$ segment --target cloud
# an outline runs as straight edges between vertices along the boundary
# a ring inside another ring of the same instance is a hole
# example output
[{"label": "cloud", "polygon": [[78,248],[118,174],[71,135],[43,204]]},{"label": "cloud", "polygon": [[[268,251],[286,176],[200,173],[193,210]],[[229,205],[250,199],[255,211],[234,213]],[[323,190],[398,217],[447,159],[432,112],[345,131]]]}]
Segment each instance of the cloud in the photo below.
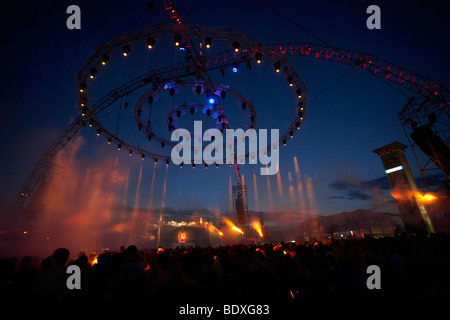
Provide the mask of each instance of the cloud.
[{"label": "cloud", "polygon": [[359,200],[366,201],[371,200],[373,199],[372,195],[370,195],[363,191],[357,190],[350,190],[352,191],[348,191],[343,195],[333,196],[327,197],[330,199],[338,199],[355,200]]},{"label": "cloud", "polygon": [[374,194],[378,194],[382,191],[390,190],[389,182],[386,176],[382,176],[382,177],[366,181],[361,180],[352,178],[340,178],[331,182],[330,185],[333,189],[339,191],[339,195],[334,195],[327,198],[331,199],[359,200],[368,201],[374,199]]}]

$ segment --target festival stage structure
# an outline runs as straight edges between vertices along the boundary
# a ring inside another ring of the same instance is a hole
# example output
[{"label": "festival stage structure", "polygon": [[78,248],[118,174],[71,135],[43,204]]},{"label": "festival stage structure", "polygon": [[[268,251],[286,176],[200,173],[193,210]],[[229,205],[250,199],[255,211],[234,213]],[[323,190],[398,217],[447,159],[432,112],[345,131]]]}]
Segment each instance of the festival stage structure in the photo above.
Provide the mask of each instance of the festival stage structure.
[{"label": "festival stage structure", "polygon": [[[301,131],[307,110],[307,88],[296,69],[292,66],[288,58],[306,57],[348,65],[355,69],[362,69],[386,82],[409,90],[414,97],[403,109],[399,116],[404,126],[409,126],[415,133],[412,137],[416,145],[443,171],[444,179],[448,184],[448,137],[442,136],[449,124],[449,90],[441,84],[371,54],[332,47],[325,43],[276,43],[268,44],[252,38],[233,28],[205,26],[185,23],[172,0],[160,1],[171,22],[149,26],[102,42],[81,69],[77,77],[77,84],[79,115],[43,154],[15,198],[10,212],[16,225],[11,230],[19,235],[24,226],[31,227],[35,218],[26,210],[39,188],[47,179],[56,154],[84,127],[91,127],[94,133],[105,138],[108,144],[127,154],[156,162],[161,161],[169,165],[175,160],[163,151],[174,147],[175,143],[156,131],[152,124],[158,121],[164,121],[168,131],[172,132],[179,128],[179,121],[188,114],[203,116],[214,121],[214,128],[223,131],[233,127],[232,118],[237,110],[245,111],[246,128],[257,128],[258,122],[257,106],[243,93],[224,82],[212,81],[212,74],[220,72],[223,76],[226,72],[238,73],[239,68],[258,68],[264,65],[272,69],[274,77],[286,84],[296,101],[285,114],[290,118],[286,127],[280,129],[279,140],[275,146],[269,143],[259,147],[259,152],[270,152],[277,145],[284,145]],[[97,86],[101,74],[119,59],[133,59],[135,52],[147,51],[149,55],[167,42],[185,53],[185,61],[169,65],[161,65],[110,89],[107,94],[97,99],[91,93]],[[122,103],[123,99],[146,89],[134,106],[134,120],[137,133],[145,138],[152,147],[137,145],[117,132],[115,128],[103,122],[102,117],[111,107],[120,103],[119,111],[126,109],[129,102]],[[248,206],[246,187],[242,182],[239,166],[241,162],[252,161],[252,155],[248,151],[242,159],[227,158],[225,163],[232,164],[237,183],[233,188],[235,222],[248,237],[250,227],[247,216]],[[151,110],[158,108],[158,97],[165,95],[174,96],[184,89],[192,89],[192,96],[204,98],[202,103],[188,102],[174,106],[163,119],[154,119]],[[225,99],[234,99],[235,108],[223,108]],[[427,127],[417,121],[418,114],[430,120]],[[425,136],[436,142],[430,147],[419,138]],[[206,168],[212,164],[201,161],[189,164],[194,168],[197,164]],[[193,153],[204,151],[204,146],[192,146]],[[226,149],[227,145],[223,144],[219,148]],[[178,165],[182,167],[184,163],[180,160]],[[190,132],[191,139],[197,138]],[[441,129],[436,131],[437,123]]]}]

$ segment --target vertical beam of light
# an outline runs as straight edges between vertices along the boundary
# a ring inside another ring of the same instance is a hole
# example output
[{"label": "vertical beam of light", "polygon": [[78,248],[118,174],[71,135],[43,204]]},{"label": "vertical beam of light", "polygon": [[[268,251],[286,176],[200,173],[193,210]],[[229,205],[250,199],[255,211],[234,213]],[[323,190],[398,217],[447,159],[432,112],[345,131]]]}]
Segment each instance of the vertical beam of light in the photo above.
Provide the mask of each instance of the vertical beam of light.
[{"label": "vertical beam of light", "polygon": [[[272,199],[271,184],[270,179],[271,175],[267,175],[267,193],[268,205],[269,209],[272,205]],[[266,170],[268,170],[268,166],[266,163]]]},{"label": "vertical beam of light", "polygon": [[139,233],[138,232],[139,226],[140,225],[138,217],[139,205],[140,188],[142,176],[142,171],[143,167],[142,164],[141,164],[136,188],[132,215],[130,220],[132,227],[133,231],[132,233],[128,233],[128,239],[129,243],[133,243],[135,239],[134,240],[134,235]]},{"label": "vertical beam of light", "polygon": [[123,201],[122,203],[125,208],[127,206],[128,192],[129,183],[130,177],[130,170],[131,169],[127,168],[126,172],[124,188],[124,192]]},{"label": "vertical beam of light", "polygon": [[143,167],[141,164],[140,168],[136,190],[135,199],[134,201],[135,207],[138,206],[140,192],[140,188],[141,184],[142,174]]},{"label": "vertical beam of light", "polygon": [[166,166],[165,173],[164,181],[163,186],[163,190],[161,202],[161,213],[163,212],[165,208],[166,194],[167,184],[167,180],[168,166]]},{"label": "vertical beam of light", "polygon": [[306,180],[306,189],[309,205],[311,209],[311,213],[316,216],[317,214],[317,206],[312,179],[311,177],[307,177]]},{"label": "vertical beam of light", "polygon": [[295,172],[297,176],[297,178],[299,177],[300,173],[298,162],[297,156],[294,156],[293,160],[294,162],[294,166]]},{"label": "vertical beam of light", "polygon": [[280,168],[278,168],[277,175],[277,181],[278,195],[281,196],[283,195],[283,188],[281,178],[281,172]]},{"label": "vertical beam of light", "polygon": [[298,205],[298,202],[295,196],[294,189],[293,180],[291,171],[289,171],[288,174],[289,187],[288,188],[289,195],[291,199],[291,201],[295,201],[295,205]]},{"label": "vertical beam of light", "polygon": [[300,172],[297,156],[294,156],[293,160],[294,162],[294,168],[296,176],[297,202],[297,206],[299,209],[301,215],[305,214],[306,207],[304,191],[304,187],[302,179]]},{"label": "vertical beam of light", "polygon": [[233,201],[232,188],[232,184],[231,173],[229,176],[229,211],[232,212],[233,212]]},{"label": "vertical beam of light", "polygon": [[155,178],[156,170],[154,166],[153,171],[151,183],[149,195],[149,201],[147,207],[150,210],[152,210],[153,203],[154,197],[154,192]]},{"label": "vertical beam of light", "polygon": [[256,175],[257,174],[253,173],[253,185],[254,197],[255,209],[258,206],[259,202],[258,196],[258,192],[256,179]]}]

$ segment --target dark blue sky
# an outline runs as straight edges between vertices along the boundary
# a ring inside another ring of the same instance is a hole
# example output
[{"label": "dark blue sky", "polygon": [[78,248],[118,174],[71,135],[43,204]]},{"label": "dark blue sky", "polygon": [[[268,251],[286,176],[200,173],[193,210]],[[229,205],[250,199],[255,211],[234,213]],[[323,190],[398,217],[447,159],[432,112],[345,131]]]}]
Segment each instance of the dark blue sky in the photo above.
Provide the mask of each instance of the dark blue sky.
[{"label": "dark blue sky", "polygon": [[[327,214],[364,208],[391,211],[396,210],[384,192],[378,194],[372,187],[386,188],[381,162],[372,150],[395,140],[408,144],[397,114],[412,94],[398,87],[394,89],[363,70],[353,70],[348,66],[306,57],[288,57],[308,88],[308,109],[302,129],[280,152],[280,174],[269,178],[259,176],[259,165],[241,167],[249,192],[249,209],[267,211],[303,211],[308,213]],[[0,189],[2,208],[7,208],[41,155],[78,114],[75,78],[79,69],[103,41],[146,26],[170,21],[157,0],[153,11],[146,11],[147,1],[20,1],[1,5],[1,23],[2,46],[0,57],[3,75],[0,80],[2,95],[0,137]],[[367,52],[420,74],[449,87],[450,7],[445,1],[266,1],[270,6],[335,47]],[[199,209],[204,208],[225,212],[230,209],[230,179],[234,186],[234,172],[227,166],[205,170],[169,166],[168,172],[161,163],[156,167],[154,188],[151,187],[154,167],[150,160],[142,162],[138,156],[129,158],[126,151],[119,154],[90,128],[83,128],[79,133],[84,142],[77,154],[78,163],[92,164],[118,160],[120,168],[128,174],[128,193],[133,195],[142,166],[141,196],[138,205],[147,206],[149,190],[155,192],[155,208],[164,202],[165,207]],[[192,1],[180,0],[175,2],[185,23],[232,27],[263,43],[319,42],[312,37],[254,1]],[[289,109],[286,96],[285,82],[273,72],[273,67],[263,62],[261,66],[254,66],[250,72],[242,65],[238,74],[226,73],[224,79],[213,73],[213,80],[232,86],[253,100],[259,117],[259,128],[281,128],[289,122]],[[122,61],[99,78],[98,97],[134,77],[152,69],[182,61],[185,57],[176,49],[162,46],[141,59]],[[66,7],[75,3],[81,7],[82,30],[67,30],[66,25]],[[376,3],[381,9],[381,30],[367,30],[366,25],[366,7]],[[142,144],[135,127],[126,129],[134,117],[130,110],[120,118],[123,137]],[[409,149],[407,156],[416,175],[419,167]],[[118,115],[112,109],[103,119],[112,123]],[[130,106],[135,104],[140,95],[129,97]],[[181,97],[175,95],[174,105],[184,102]],[[164,180],[168,184],[165,197],[163,193]],[[161,121],[167,111],[160,109]]]}]

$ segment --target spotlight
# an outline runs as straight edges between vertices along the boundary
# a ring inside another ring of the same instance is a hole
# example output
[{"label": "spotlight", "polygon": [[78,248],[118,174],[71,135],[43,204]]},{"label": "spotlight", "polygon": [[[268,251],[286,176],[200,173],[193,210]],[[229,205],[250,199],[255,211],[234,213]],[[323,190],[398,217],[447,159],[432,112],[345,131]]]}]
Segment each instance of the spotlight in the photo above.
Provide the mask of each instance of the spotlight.
[{"label": "spotlight", "polygon": [[206,111],[205,112],[208,117],[211,115],[211,109],[206,109]]},{"label": "spotlight", "polygon": [[256,62],[259,64],[260,62],[261,64],[262,58],[262,54],[260,52],[256,52],[255,55]]},{"label": "spotlight", "polygon": [[152,95],[151,94],[148,98],[148,103],[151,104],[152,104],[154,99]]},{"label": "spotlight", "polygon": [[207,102],[210,104],[214,104],[216,103],[216,99],[215,95],[212,94],[208,94],[207,97]]},{"label": "spotlight", "polygon": [[97,73],[98,72],[95,68],[91,68],[90,71],[90,77],[92,80]]},{"label": "spotlight", "polygon": [[287,80],[289,84],[289,86],[293,86],[293,80],[292,76],[289,76],[287,79]]},{"label": "spotlight", "polygon": [[87,114],[88,108],[85,107],[83,108],[82,109],[81,115],[84,116]]},{"label": "spotlight", "polygon": [[195,108],[194,107],[190,107],[190,112],[192,116],[195,112]]},{"label": "spotlight", "polygon": [[205,37],[205,44],[206,48],[207,48],[209,49],[212,45],[212,38],[210,37]]},{"label": "spotlight", "polygon": [[150,140],[151,142],[152,136],[150,133],[147,137],[149,142]]},{"label": "spotlight", "polygon": [[291,130],[290,133],[290,138],[293,138],[294,131]]},{"label": "spotlight", "polygon": [[119,143],[118,146],[118,151],[120,151],[122,146],[123,145]]},{"label": "spotlight", "polygon": [[131,148],[129,151],[129,155],[131,156],[133,152],[133,150]]},{"label": "spotlight", "polygon": [[226,91],[222,90],[220,93],[220,97],[223,99],[227,98],[226,97]]},{"label": "spotlight", "polygon": [[138,130],[141,130],[143,126],[142,122],[141,124],[140,122],[138,125]]},{"label": "spotlight", "polygon": [[216,164],[216,168],[219,168],[219,164],[217,162]]},{"label": "spotlight", "polygon": [[176,113],[176,115],[179,119],[181,116],[181,110],[177,110]]},{"label": "spotlight", "polygon": [[80,93],[83,93],[87,86],[86,83],[83,82],[79,84],[79,89]]},{"label": "spotlight", "polygon": [[170,162],[171,161],[167,159],[166,162],[166,167],[168,167],[168,166]]},{"label": "spotlight", "polygon": [[103,54],[102,56],[102,60],[101,61],[102,65],[106,65],[106,64],[109,60],[110,59],[108,55],[107,54]]},{"label": "spotlight", "polygon": [[302,97],[302,91],[299,87],[296,91],[297,94],[299,99]]},{"label": "spotlight", "polygon": [[173,123],[173,117],[168,117],[168,123],[171,124]]},{"label": "spotlight", "polygon": [[283,140],[283,145],[286,146],[286,142],[287,144],[286,140]]},{"label": "spotlight", "polygon": [[238,62],[234,62],[232,65],[232,71],[236,73],[237,71],[238,73],[240,63]]},{"label": "spotlight", "polygon": [[168,127],[168,131],[171,132],[174,130],[174,126],[173,125],[169,125]]},{"label": "spotlight", "polygon": [[155,165],[157,165],[158,161],[158,159],[156,157],[154,160]]},{"label": "spotlight", "polygon": [[232,45],[235,52],[238,52],[240,48],[240,43],[236,41],[234,41]]},{"label": "spotlight", "polygon": [[164,142],[161,142],[161,148],[164,148],[165,144]]},{"label": "spotlight", "polygon": [[175,88],[170,88],[169,91],[170,96],[173,97],[175,94]]},{"label": "spotlight", "polygon": [[300,118],[300,120],[303,120],[304,114],[304,112],[300,111],[299,110],[298,115]]},{"label": "spotlight", "polygon": [[125,45],[121,48],[123,49],[123,56],[127,56],[131,49],[129,45]]},{"label": "spotlight", "polygon": [[192,163],[192,168],[195,169],[195,163]]},{"label": "spotlight", "polygon": [[83,107],[85,106],[87,99],[84,97],[80,99],[80,106]]},{"label": "spotlight", "polygon": [[304,106],[304,102],[302,101],[301,100],[298,104],[300,108],[300,110],[303,110]]},{"label": "spotlight", "polygon": [[140,117],[141,113],[142,113],[142,109],[138,109],[137,112],[138,117]]},{"label": "spotlight", "polygon": [[94,119],[90,118],[92,119],[89,119],[89,125],[91,128],[94,124]]},{"label": "spotlight", "polygon": [[109,136],[107,142],[109,144],[111,144],[112,140],[111,136],[110,138]]},{"label": "spotlight", "polygon": [[155,40],[153,37],[149,37],[151,38],[147,38],[147,47],[150,49],[152,49],[155,44],[156,41]]},{"label": "spotlight", "polygon": [[204,167],[205,165],[205,169],[209,168],[207,167],[209,166],[205,163]]},{"label": "spotlight", "polygon": [[243,101],[241,105],[243,110],[246,110],[246,107],[247,105],[245,101],[244,102]]},{"label": "spotlight", "polygon": [[177,34],[175,34],[174,37],[174,42],[175,46],[180,46],[181,42],[181,35]]},{"label": "spotlight", "polygon": [[101,133],[101,128],[97,128],[97,135],[98,137]]},{"label": "spotlight", "polygon": [[142,160],[146,159],[145,158],[145,154],[142,154],[141,157]]},{"label": "spotlight", "polygon": [[280,72],[281,64],[279,62],[275,62],[273,66],[274,66],[276,72],[278,73]]},{"label": "spotlight", "polygon": [[201,94],[202,90],[202,87],[200,85],[196,85],[195,90],[195,92],[197,95]]},{"label": "spotlight", "polygon": [[297,129],[300,129],[300,122],[298,121],[297,120],[296,125]]},{"label": "spotlight", "polygon": [[180,168],[183,168],[183,162],[180,163]]}]

